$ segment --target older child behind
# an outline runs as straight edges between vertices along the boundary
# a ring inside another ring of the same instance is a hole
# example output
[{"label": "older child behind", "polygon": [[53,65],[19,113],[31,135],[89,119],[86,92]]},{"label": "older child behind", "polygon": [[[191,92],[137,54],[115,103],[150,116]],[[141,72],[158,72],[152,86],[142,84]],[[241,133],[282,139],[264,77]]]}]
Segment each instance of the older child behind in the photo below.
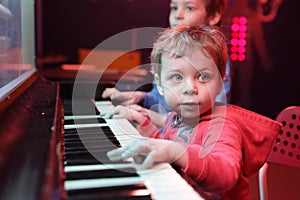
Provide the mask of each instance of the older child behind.
[{"label": "older child behind", "polygon": [[152,61],[158,90],[165,98],[167,103],[173,111],[169,114],[162,133],[159,132],[143,114],[129,107],[118,106],[114,111],[114,118],[125,117],[137,123],[137,127],[146,138],[136,140],[131,144],[109,152],[108,157],[113,161],[133,157],[136,162],[141,163],[141,168],[149,168],[156,164],[165,162],[172,163],[180,168],[194,179],[205,192],[208,199],[250,199],[248,177],[258,171],[266,159],[275,138],[280,129],[280,124],[268,118],[236,106],[215,103],[215,99],[222,89],[222,81],[224,74],[227,57],[227,47],[222,34],[217,28],[209,26],[197,27],[188,27],[180,26],[176,28],[166,30],[157,40],[152,51]]}]

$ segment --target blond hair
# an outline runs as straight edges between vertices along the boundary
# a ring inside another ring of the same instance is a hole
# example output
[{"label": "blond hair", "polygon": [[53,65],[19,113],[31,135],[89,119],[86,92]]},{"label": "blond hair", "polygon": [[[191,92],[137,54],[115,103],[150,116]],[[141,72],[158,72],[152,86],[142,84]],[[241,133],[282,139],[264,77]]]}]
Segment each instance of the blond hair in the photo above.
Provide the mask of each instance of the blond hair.
[{"label": "blond hair", "polygon": [[228,55],[227,44],[226,45],[224,34],[215,26],[204,25],[199,27],[191,26],[178,26],[173,28],[169,28],[164,31],[161,34],[154,44],[151,54],[151,61],[154,73],[160,75],[161,62],[161,58],[163,54],[167,54],[175,58],[180,57],[188,56],[193,47],[199,47],[203,50],[204,54],[212,59],[216,65],[222,77],[224,77]]}]

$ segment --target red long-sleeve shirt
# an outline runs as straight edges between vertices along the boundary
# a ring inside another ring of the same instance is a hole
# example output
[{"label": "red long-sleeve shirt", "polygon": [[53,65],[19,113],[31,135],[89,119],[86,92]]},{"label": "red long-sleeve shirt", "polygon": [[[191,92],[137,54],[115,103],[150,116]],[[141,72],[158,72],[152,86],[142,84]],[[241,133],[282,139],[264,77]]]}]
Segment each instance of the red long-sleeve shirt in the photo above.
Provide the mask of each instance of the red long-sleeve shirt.
[{"label": "red long-sleeve shirt", "polygon": [[199,124],[193,128],[181,123],[174,126],[174,122],[176,118],[176,113],[170,113],[167,120],[162,134],[146,120],[142,126],[138,127],[144,136],[156,138],[172,140],[186,145],[188,156],[188,161],[186,167],[182,170],[192,177],[198,184],[202,188],[208,199],[250,199],[249,194],[249,183],[247,177],[258,171],[265,161],[270,151],[272,145],[281,127],[280,123],[258,114],[234,105],[223,105],[213,107],[212,112],[200,116]]}]

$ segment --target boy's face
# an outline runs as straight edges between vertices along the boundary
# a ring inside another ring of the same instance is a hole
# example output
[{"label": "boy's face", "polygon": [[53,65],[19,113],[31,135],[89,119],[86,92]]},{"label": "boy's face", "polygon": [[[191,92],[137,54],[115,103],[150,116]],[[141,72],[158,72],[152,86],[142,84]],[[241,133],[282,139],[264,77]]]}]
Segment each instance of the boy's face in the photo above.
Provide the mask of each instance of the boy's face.
[{"label": "boy's face", "polygon": [[[204,2],[206,0],[171,0],[170,7],[169,22],[171,27],[173,27],[179,25],[198,25],[209,24],[209,23],[207,19],[207,15]],[[215,24],[210,24],[213,25]]]},{"label": "boy's face", "polygon": [[191,56],[178,58],[171,57],[167,54],[163,54],[161,61],[162,61],[161,72],[158,82],[158,88],[161,95],[164,95],[166,101],[170,108],[179,114],[185,121],[189,120],[193,121],[193,119],[198,122],[200,114],[206,112],[211,109],[216,97],[222,88],[222,79],[216,65],[213,60],[204,55],[202,51],[198,48],[194,48],[189,52]]}]

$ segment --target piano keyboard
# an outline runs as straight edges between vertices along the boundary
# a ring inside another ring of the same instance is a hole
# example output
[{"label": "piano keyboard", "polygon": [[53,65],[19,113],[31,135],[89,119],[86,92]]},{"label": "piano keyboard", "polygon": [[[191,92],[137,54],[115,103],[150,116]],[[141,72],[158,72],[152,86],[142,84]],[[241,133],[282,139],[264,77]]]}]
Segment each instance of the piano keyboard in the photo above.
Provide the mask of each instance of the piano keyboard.
[{"label": "piano keyboard", "polygon": [[[145,170],[141,170],[139,165],[131,161],[110,162],[105,153],[111,149],[128,144],[134,139],[142,137],[134,127],[126,119],[103,119],[96,115],[77,115],[79,116],[66,115],[64,118],[64,171],[65,175],[64,188],[67,194],[65,199],[90,199],[153,199],[157,200],[190,199],[192,200],[203,199],[176,171],[168,163],[160,164],[150,169]],[[102,113],[110,112],[113,106],[110,102],[94,102],[97,109]]]}]

